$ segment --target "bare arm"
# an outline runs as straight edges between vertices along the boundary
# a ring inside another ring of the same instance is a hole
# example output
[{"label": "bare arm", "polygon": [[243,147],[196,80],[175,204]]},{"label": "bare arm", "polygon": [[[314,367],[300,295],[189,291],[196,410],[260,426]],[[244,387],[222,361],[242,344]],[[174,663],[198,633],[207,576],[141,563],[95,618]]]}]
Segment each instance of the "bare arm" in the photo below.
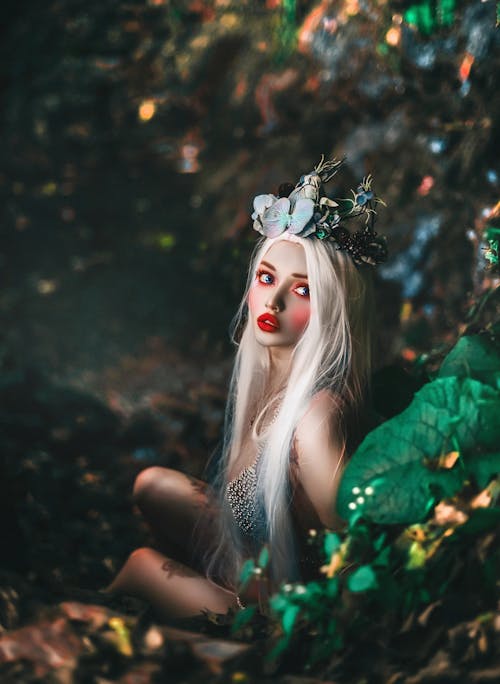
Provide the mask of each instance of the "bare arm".
[{"label": "bare arm", "polygon": [[314,397],[306,413],[301,420],[296,431],[297,471],[298,480],[312,504],[320,520],[328,528],[337,527],[341,520],[335,515],[335,502],[343,463],[344,451],[338,427],[338,404],[332,394],[323,390]]}]

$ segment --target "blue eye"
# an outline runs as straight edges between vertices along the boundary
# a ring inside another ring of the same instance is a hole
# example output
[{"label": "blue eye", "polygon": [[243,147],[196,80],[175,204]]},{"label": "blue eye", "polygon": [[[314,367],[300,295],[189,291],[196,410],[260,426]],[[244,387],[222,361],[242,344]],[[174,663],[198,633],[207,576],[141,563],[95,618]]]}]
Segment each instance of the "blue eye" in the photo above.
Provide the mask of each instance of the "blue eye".
[{"label": "blue eye", "polygon": [[306,285],[301,285],[294,289],[300,296],[305,297],[309,297],[309,287]]},{"label": "blue eye", "polygon": [[269,273],[262,271],[258,271],[256,275],[258,281],[262,283],[262,284],[269,285],[273,283],[274,279],[274,277]]}]

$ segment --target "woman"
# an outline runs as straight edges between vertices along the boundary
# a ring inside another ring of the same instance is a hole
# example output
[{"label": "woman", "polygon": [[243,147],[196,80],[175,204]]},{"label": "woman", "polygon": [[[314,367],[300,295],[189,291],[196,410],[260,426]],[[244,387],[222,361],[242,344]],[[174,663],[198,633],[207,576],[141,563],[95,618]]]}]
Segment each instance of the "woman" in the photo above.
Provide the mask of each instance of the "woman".
[{"label": "woman", "polygon": [[[344,162],[322,161],[295,186],[283,183],[278,195],[260,195],[254,199],[254,228],[263,235],[251,262],[246,290],[233,324],[235,332],[241,331],[229,392],[219,472],[213,487],[171,469],[152,467],[139,474],[134,487],[134,498],[163,549],[176,547],[176,561],[158,550],[143,547],[132,554],[108,590],[140,595],[169,617],[189,617],[209,610],[220,614],[242,606],[242,600],[256,598],[254,584],[242,598],[236,594],[241,564],[267,543],[270,551],[271,590],[281,582],[308,578],[306,543],[308,529],[320,527],[334,528],[341,524],[335,514],[335,499],[346,451],[348,433],[358,424],[370,370],[370,339],[371,289],[367,264],[374,265],[386,257],[385,241],[373,232],[375,199],[367,177],[349,200],[334,201],[322,195],[322,184],[330,179]],[[366,217],[364,228],[350,234],[341,223],[358,216]]]}]

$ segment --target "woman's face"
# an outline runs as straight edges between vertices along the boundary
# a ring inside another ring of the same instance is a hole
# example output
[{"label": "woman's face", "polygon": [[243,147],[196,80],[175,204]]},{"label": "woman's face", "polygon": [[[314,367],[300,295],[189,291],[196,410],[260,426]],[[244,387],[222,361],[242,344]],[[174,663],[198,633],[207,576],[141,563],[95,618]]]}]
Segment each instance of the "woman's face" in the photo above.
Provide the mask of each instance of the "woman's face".
[{"label": "woman's face", "polygon": [[266,253],[258,265],[256,276],[249,293],[248,301],[250,316],[257,341],[265,347],[293,347],[297,343],[309,321],[310,313],[310,304],[305,252],[300,244],[282,240],[274,243]]}]

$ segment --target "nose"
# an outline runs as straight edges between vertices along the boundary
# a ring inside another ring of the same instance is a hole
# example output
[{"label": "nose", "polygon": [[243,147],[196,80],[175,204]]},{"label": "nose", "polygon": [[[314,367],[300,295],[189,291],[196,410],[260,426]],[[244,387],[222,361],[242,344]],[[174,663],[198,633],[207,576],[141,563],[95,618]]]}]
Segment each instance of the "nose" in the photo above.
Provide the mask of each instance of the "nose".
[{"label": "nose", "polygon": [[275,312],[280,312],[283,308],[283,303],[282,299],[278,296],[278,292],[273,295],[269,296],[265,304],[267,308]]}]

